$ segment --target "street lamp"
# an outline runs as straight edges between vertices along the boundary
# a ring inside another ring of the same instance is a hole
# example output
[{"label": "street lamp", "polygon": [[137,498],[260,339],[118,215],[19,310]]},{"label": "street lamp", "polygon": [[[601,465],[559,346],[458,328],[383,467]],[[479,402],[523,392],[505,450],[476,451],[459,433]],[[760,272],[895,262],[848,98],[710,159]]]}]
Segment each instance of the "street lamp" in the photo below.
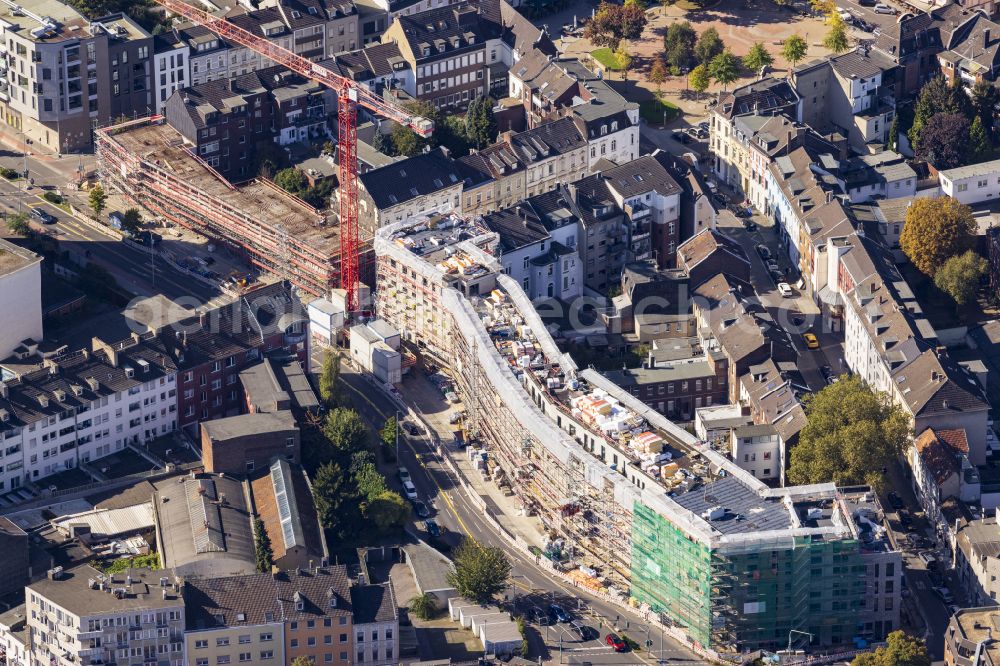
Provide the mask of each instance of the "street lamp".
[{"label": "street lamp", "polygon": [[396,408],[396,415],[395,430],[394,434],[395,438],[395,455],[397,462],[399,458],[399,441],[400,419],[400,410]]}]

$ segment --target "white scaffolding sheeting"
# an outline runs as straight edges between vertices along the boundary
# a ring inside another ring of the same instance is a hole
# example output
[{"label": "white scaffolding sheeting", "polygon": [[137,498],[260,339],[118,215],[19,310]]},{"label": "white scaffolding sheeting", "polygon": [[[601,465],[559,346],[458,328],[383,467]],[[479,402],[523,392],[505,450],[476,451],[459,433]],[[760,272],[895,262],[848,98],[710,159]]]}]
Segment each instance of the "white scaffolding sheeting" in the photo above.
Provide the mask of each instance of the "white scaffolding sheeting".
[{"label": "white scaffolding sheeting", "polygon": [[563,354],[556,345],[538,313],[518,282],[509,276],[502,273],[496,277],[498,284],[504,289],[519,312],[536,337],[545,357],[551,362],[558,360],[559,366],[569,375],[576,374],[577,366],[569,354]]}]

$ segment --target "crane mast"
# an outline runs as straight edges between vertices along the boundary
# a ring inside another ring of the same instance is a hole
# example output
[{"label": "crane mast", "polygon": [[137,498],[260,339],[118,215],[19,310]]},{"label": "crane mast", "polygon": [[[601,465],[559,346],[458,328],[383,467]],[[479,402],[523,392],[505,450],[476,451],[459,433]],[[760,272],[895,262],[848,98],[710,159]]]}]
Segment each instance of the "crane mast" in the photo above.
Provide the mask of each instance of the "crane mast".
[{"label": "crane mast", "polygon": [[360,276],[360,243],[358,223],[357,110],[358,105],[410,128],[423,137],[429,137],[433,131],[432,121],[409,112],[384,100],[354,81],[237,26],[229,21],[192,6],[181,0],[154,0],[160,5],[180,16],[213,32],[226,40],[252,50],[277,64],[328,87],[337,93],[338,109],[338,156],[341,286],[347,294],[347,314],[358,309],[357,295]]}]

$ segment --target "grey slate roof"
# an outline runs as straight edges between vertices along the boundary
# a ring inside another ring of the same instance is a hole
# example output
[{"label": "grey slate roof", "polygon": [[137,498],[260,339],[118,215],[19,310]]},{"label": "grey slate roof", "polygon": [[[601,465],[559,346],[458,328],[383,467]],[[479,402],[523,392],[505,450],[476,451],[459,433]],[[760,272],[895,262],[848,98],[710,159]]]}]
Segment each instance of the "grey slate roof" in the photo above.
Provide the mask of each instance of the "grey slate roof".
[{"label": "grey slate roof", "polygon": [[681,188],[663,165],[650,155],[645,155],[636,159],[618,166],[607,169],[602,172],[610,187],[625,199],[652,191],[664,196],[681,193]]},{"label": "grey slate roof", "polygon": [[355,585],[350,590],[354,613],[353,625],[391,622],[397,618],[397,608],[391,585],[387,584]]},{"label": "grey slate roof", "polygon": [[387,209],[418,197],[430,194],[466,182],[466,186],[486,180],[484,174],[469,167],[463,162],[450,159],[442,150],[432,150],[359,175],[358,179],[361,186],[368,192],[378,209]]},{"label": "grey slate roof", "polygon": [[[403,33],[417,61],[433,59],[450,52],[458,52],[470,46],[477,47],[490,39],[500,38],[502,32],[499,0],[483,0],[475,2],[462,2],[432,9],[415,14],[398,16],[395,20],[400,23]],[[430,50],[428,56],[423,55],[425,48]]]}]

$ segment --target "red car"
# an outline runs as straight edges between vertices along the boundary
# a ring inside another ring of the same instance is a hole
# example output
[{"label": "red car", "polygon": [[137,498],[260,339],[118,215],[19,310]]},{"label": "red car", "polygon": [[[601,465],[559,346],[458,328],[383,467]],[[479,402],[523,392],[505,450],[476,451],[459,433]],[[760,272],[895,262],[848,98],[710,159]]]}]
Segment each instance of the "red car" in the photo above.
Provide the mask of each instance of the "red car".
[{"label": "red car", "polygon": [[605,640],[607,645],[612,646],[616,652],[624,652],[628,650],[627,646],[621,638],[614,634],[608,634]]}]

